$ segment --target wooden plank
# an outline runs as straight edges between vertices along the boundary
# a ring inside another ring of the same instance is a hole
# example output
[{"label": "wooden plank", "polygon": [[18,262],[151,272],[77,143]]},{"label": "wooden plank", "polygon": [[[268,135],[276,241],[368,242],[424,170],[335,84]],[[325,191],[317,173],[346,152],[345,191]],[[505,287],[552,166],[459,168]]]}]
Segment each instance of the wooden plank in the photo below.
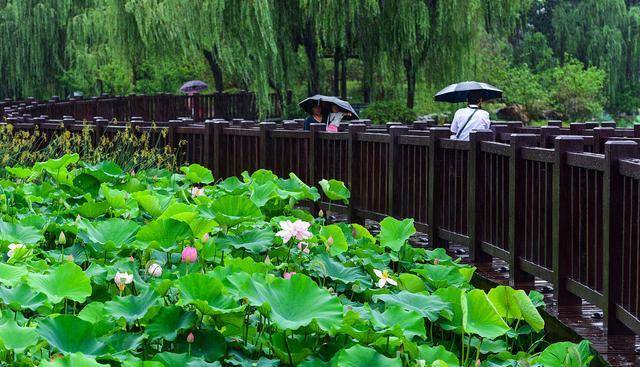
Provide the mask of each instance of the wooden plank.
[{"label": "wooden plank", "polygon": [[571,152],[567,154],[567,164],[570,166],[577,167],[604,172],[606,166],[605,161],[604,155],[600,154],[588,153],[583,153]]}]

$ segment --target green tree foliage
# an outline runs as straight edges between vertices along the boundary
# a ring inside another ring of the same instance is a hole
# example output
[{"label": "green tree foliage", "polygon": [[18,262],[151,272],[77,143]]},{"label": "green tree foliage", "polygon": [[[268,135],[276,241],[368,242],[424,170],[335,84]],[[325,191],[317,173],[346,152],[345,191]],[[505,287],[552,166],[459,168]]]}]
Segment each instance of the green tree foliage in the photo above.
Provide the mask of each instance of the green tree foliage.
[{"label": "green tree foliage", "polygon": [[362,118],[370,119],[375,124],[384,124],[387,122],[395,122],[410,123],[414,121],[417,117],[416,113],[411,109],[407,108],[401,101],[378,101],[370,104],[361,114]]}]

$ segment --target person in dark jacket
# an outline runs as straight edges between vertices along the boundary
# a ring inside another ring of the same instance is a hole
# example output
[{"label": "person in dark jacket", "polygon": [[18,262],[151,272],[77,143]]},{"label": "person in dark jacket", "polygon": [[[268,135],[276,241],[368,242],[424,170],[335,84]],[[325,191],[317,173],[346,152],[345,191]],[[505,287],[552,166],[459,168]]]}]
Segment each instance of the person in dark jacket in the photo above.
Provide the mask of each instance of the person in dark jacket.
[{"label": "person in dark jacket", "polygon": [[323,123],[324,121],[324,117],[321,105],[317,104],[318,105],[313,106],[312,110],[313,114],[307,117],[304,122],[304,130],[310,131],[310,125],[313,123]]}]

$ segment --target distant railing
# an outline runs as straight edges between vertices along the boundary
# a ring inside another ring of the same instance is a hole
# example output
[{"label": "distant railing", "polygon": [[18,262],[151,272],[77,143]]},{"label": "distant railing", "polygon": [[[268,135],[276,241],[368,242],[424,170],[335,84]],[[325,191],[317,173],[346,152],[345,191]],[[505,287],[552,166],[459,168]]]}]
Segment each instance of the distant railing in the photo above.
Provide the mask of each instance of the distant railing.
[{"label": "distant railing", "polygon": [[[239,92],[237,93],[224,93],[184,95],[159,94],[155,95],[106,96],[86,98],[78,97],[65,100],[55,97],[47,101],[39,101],[31,98],[23,101],[7,100],[0,102],[0,114],[4,116],[20,116],[27,114],[35,117],[44,116],[54,119],[60,119],[66,116],[79,120],[86,120],[90,121],[99,116],[108,120],[129,121],[133,118],[138,117],[145,121],[167,121],[181,117],[187,117],[199,122],[215,118],[230,120],[235,118],[248,119],[258,119],[258,113],[255,94],[250,92]],[[272,108],[266,116],[271,117],[279,117],[282,113],[282,105],[277,95],[271,94]]]},{"label": "distant railing", "polygon": [[[338,133],[325,132],[323,124],[312,124],[310,131],[302,131],[302,121],[266,122],[212,120],[201,123],[188,120],[176,120],[154,125],[136,119],[130,123],[136,130],[166,129],[165,143],[176,147],[182,140],[180,162],[202,163],[211,168],[216,177],[238,176],[243,172],[266,168],[283,177],[292,172],[311,185],[323,178],[334,178],[346,182],[352,194],[349,204],[331,203],[325,197],[310,210],[330,210],[348,214],[351,221],[379,220],[388,215],[415,218],[416,228],[428,234],[433,245],[441,247],[453,242],[467,246],[473,262],[485,262],[497,257],[509,263],[510,281],[515,284],[536,277],[552,282],[559,306],[579,305],[583,299],[601,308],[609,333],[640,332],[640,154],[640,125],[630,130],[589,124],[571,124],[568,129],[557,126],[523,127],[521,123],[496,124],[489,130],[472,132],[470,141],[451,140],[448,127],[432,127],[423,121],[408,125],[369,126],[359,122],[341,126]],[[11,116],[8,120],[17,129],[41,129],[55,135],[65,129],[76,131],[89,128],[98,137],[124,125],[112,125],[103,119],[90,122]]]}]

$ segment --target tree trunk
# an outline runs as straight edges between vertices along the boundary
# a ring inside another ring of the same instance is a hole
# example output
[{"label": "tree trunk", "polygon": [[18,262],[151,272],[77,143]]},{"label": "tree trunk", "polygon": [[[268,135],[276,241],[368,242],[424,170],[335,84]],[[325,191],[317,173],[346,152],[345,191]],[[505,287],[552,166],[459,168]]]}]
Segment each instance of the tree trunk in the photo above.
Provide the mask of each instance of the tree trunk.
[{"label": "tree trunk", "polygon": [[310,74],[309,72],[308,89],[310,95],[318,94],[319,90],[319,78],[320,80],[319,72],[318,53],[315,39],[312,32],[305,32],[303,39],[303,43],[306,55],[308,60]]},{"label": "tree trunk", "polygon": [[205,50],[204,55],[209,65],[213,75],[214,79],[215,88],[217,92],[224,92],[224,87],[223,74],[219,64],[217,60],[214,56],[213,53]]},{"label": "tree trunk", "polygon": [[404,64],[406,73],[407,85],[407,108],[414,108],[415,98],[416,73],[411,56],[407,56],[404,60]]},{"label": "tree trunk", "polygon": [[340,95],[340,91],[339,89],[340,85],[339,80],[340,82],[340,48],[336,47],[334,51],[334,64],[333,69],[334,67],[333,80],[333,94],[334,96],[338,96]]},{"label": "tree trunk", "polygon": [[346,99],[347,97],[347,52],[341,52],[340,57],[341,55],[341,93],[340,95],[342,99]]},{"label": "tree trunk", "polygon": [[364,103],[370,103],[371,99],[371,94],[373,83],[373,63],[369,60],[363,60],[363,66],[362,85],[363,99]]}]

